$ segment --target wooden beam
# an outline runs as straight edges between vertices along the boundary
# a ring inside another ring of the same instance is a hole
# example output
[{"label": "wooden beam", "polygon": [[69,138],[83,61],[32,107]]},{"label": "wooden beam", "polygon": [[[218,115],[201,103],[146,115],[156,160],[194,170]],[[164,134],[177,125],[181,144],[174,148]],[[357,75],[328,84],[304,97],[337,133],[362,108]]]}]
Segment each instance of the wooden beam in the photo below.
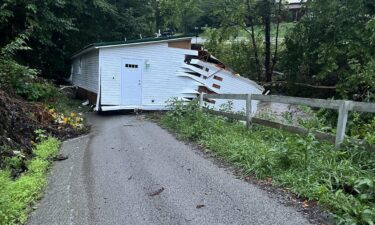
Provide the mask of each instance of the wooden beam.
[{"label": "wooden beam", "polygon": [[351,105],[352,106],[348,109],[351,111],[353,111],[368,112],[375,113],[375,103],[358,102],[353,102],[352,100]]},{"label": "wooden beam", "polygon": [[247,94],[208,94],[204,96],[206,97],[204,98],[220,99],[227,99],[242,100],[246,100],[247,98]]},{"label": "wooden beam", "polygon": [[204,93],[200,93],[199,98],[199,106],[201,110],[203,108],[204,100]]},{"label": "wooden beam", "polygon": [[210,109],[204,109],[205,111],[210,113],[214,115],[222,116],[233,119],[244,121],[246,121],[246,116],[238,114],[229,113],[225,112],[217,111]]},{"label": "wooden beam", "polygon": [[290,126],[274,122],[251,117],[251,101],[256,100],[266,102],[274,102],[286,104],[302,105],[319,108],[335,109],[339,111],[339,116],[337,124],[337,129],[336,136],[320,132],[313,132],[318,139],[331,141],[335,143],[336,147],[340,146],[344,140],[349,111],[354,111],[375,113],[375,103],[370,103],[349,101],[316,99],[282,96],[251,94],[205,94],[204,98],[211,99],[223,99],[246,100],[246,116],[236,114],[220,112],[211,110],[209,112],[213,114],[235,119],[246,121],[247,127],[250,127],[251,122],[256,123],[270,127],[276,128],[295,133],[303,134],[307,134],[309,131],[303,128]]},{"label": "wooden beam", "polygon": [[351,102],[349,101],[342,101],[339,110],[339,115],[337,124],[337,128],[335,141],[335,145],[336,147],[340,147],[345,137],[346,127],[348,116],[348,109],[350,108]]},{"label": "wooden beam", "polygon": [[338,109],[340,105],[340,101],[336,100],[313,99],[307,98],[292,97],[286,96],[265,95],[259,95],[257,94],[252,96],[252,99],[267,102],[274,102],[286,104],[304,105],[312,107],[326,108],[333,109]]},{"label": "wooden beam", "polygon": [[[310,132],[308,130],[304,128],[287,125],[275,122],[262,119],[253,117],[251,121],[253,123],[265,126],[272,128],[283,130],[288,132],[293,133],[304,135],[306,135]],[[217,111],[209,109],[204,109],[205,111],[210,113],[214,115],[223,116],[229,118],[238,120],[242,121],[246,121],[247,120],[247,116],[245,116],[237,114],[230,113]],[[334,135],[316,131],[312,131],[312,132],[317,139],[327,141],[333,143],[335,143],[335,137]]]},{"label": "wooden beam", "polygon": [[247,95],[246,104],[246,124],[247,128],[250,128],[251,124],[251,121],[252,117],[251,119],[252,107],[251,103],[252,95],[250,94]]},{"label": "wooden beam", "polygon": [[[258,118],[252,118],[252,122],[257,124],[265,126],[282,130],[292,133],[300,134],[304,135],[308,135],[309,131],[308,130],[304,128],[287,125],[275,122],[262,119]],[[335,141],[335,136],[331,134],[316,131],[312,131],[312,132],[317,139],[322,140],[328,141],[332,143],[336,142]]]}]

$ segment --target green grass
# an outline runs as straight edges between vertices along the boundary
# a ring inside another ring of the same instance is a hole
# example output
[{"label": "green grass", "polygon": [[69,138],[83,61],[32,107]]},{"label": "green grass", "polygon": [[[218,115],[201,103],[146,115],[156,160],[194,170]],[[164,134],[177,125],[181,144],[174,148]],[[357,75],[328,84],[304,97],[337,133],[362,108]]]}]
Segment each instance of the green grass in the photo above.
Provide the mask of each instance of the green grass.
[{"label": "green grass", "polygon": [[[279,28],[279,39],[283,39],[288,33],[294,27],[296,23],[292,22],[288,22],[290,23],[280,23]],[[255,36],[260,37],[264,37],[264,27],[259,25],[255,26],[254,25]],[[244,30],[240,30],[239,34],[237,35],[241,38],[250,39],[249,33]],[[271,27],[271,37],[272,39],[276,38],[276,24],[272,24]],[[205,38],[209,38],[210,34],[212,33],[212,29],[208,28],[206,30],[201,36]],[[248,31],[251,32],[251,27],[247,28]]]},{"label": "green grass", "polygon": [[[295,23],[291,22],[289,23],[280,23],[279,28],[279,38],[285,38],[285,37],[290,30],[295,26]],[[264,34],[264,27],[262,26],[255,26],[254,29],[256,35],[260,35],[263,36]],[[277,28],[276,24],[272,24],[271,27],[271,38],[275,38],[276,36],[276,28]],[[247,32],[243,32],[242,35],[244,36],[248,36],[248,34]],[[249,30],[251,29],[249,28],[248,28]]]},{"label": "green grass", "polygon": [[[290,23],[281,23],[279,29],[279,38],[285,38],[285,37],[288,33],[289,32],[295,27],[296,23],[292,22]],[[276,35],[276,31],[275,27],[272,27],[271,33],[272,37],[275,37]]]},{"label": "green grass", "polygon": [[375,219],[375,153],[366,151],[357,146],[348,146],[342,149],[337,149],[331,144],[317,141],[312,135],[304,137],[269,128],[254,125],[250,130],[246,129],[242,123],[229,121],[223,118],[210,115],[200,111],[194,102],[185,108],[180,102],[173,102],[171,106],[173,110],[161,119],[161,124],[173,130],[182,137],[197,142],[227,161],[241,169],[245,175],[253,175],[260,179],[272,178],[275,184],[286,188],[301,197],[311,200],[316,200],[323,206],[334,213],[337,223],[352,224],[372,224]]},{"label": "green grass", "polygon": [[15,180],[11,180],[10,171],[6,170],[0,170],[0,225],[4,225],[23,224],[27,221],[28,215],[31,212],[33,204],[40,198],[46,184],[46,173],[51,163],[51,158],[58,153],[60,142],[54,138],[50,138],[37,145],[34,150],[35,157],[31,160],[27,162],[28,171]]}]

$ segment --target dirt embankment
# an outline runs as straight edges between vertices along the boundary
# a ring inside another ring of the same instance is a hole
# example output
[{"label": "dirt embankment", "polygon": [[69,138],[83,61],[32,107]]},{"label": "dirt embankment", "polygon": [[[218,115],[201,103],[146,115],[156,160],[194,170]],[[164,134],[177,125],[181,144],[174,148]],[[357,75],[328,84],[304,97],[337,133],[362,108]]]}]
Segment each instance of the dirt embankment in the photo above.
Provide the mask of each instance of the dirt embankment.
[{"label": "dirt embankment", "polygon": [[45,130],[47,135],[51,135],[59,138],[63,140],[69,138],[77,136],[83,132],[68,126],[62,127],[55,124],[52,117],[46,108],[42,104],[29,102],[9,94],[1,89],[0,92],[0,169],[5,156],[8,157],[13,155],[15,151],[22,151],[24,155],[28,158],[32,157],[32,149],[33,145],[32,143],[36,141],[38,135],[34,132],[39,129]]}]

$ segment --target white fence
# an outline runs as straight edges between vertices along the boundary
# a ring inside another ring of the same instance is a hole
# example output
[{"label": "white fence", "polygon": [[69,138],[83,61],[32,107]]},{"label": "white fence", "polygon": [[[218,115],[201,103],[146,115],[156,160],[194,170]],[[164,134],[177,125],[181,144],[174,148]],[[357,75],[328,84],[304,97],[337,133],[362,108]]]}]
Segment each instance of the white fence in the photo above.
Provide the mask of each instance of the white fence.
[{"label": "white fence", "polygon": [[240,120],[246,121],[247,126],[250,127],[252,122],[271,127],[285,130],[296,133],[305,133],[309,132],[305,128],[296,127],[252,117],[251,112],[251,101],[256,100],[266,102],[273,102],[286,104],[301,105],[319,108],[324,108],[338,110],[339,114],[337,125],[337,129],[336,136],[320,132],[314,132],[317,138],[321,139],[330,140],[335,142],[336,147],[340,146],[344,140],[348,116],[348,111],[354,111],[375,113],[375,103],[369,103],[341,100],[331,100],[317,99],[303,98],[284,96],[249,94],[207,94],[201,93],[199,99],[200,107],[203,108],[204,103],[204,99],[217,99],[240,100],[246,100],[246,116],[235,114],[216,111],[212,110],[208,110],[210,113]]}]

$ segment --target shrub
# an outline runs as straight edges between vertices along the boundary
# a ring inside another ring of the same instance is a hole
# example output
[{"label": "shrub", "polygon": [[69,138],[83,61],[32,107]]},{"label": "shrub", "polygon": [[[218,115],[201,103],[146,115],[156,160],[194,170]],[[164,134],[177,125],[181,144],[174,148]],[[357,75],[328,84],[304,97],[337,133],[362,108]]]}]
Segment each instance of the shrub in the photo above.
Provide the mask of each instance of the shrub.
[{"label": "shrub", "polygon": [[53,85],[54,84],[46,83],[35,83],[31,82],[29,83],[25,83],[14,86],[16,93],[24,98],[29,101],[45,101],[55,97],[58,91]]}]

